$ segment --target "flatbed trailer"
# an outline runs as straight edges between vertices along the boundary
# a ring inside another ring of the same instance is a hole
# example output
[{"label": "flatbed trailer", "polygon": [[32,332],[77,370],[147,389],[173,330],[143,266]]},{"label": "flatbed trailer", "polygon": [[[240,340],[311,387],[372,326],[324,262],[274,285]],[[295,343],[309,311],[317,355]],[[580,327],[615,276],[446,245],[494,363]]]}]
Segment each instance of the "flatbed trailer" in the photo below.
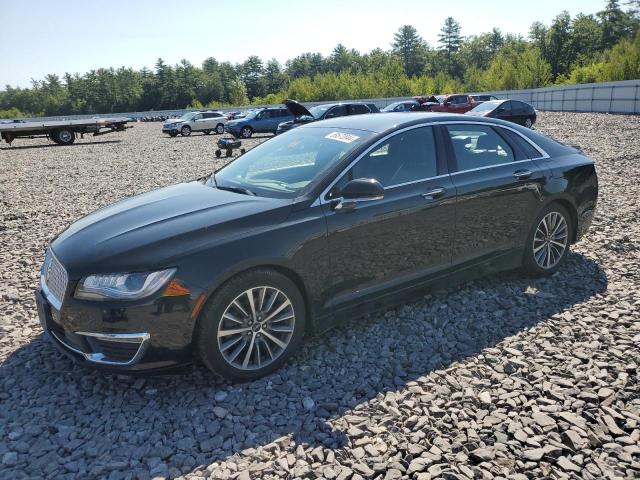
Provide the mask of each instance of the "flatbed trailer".
[{"label": "flatbed trailer", "polygon": [[123,131],[127,128],[133,128],[126,125],[132,119],[122,117],[118,118],[101,118],[70,120],[46,121],[27,121],[15,120],[9,123],[0,123],[0,138],[11,144],[15,138],[49,138],[59,145],[69,145],[74,142],[78,134],[82,137],[86,134],[91,134],[94,136],[115,132]]}]

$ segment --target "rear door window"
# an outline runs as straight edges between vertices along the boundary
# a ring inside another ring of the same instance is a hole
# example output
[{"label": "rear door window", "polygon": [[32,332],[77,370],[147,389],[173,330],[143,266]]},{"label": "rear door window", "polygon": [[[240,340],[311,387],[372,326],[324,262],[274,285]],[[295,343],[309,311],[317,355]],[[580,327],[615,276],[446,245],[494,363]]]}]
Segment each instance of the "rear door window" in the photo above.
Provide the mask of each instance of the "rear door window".
[{"label": "rear door window", "polygon": [[448,132],[452,143],[457,165],[457,171],[462,171],[493,166],[515,161],[515,155],[513,150],[509,143],[492,128],[488,126],[460,124],[461,125],[448,125],[446,128]]},{"label": "rear door window", "polygon": [[365,105],[359,104],[349,105],[349,115],[352,115],[365,114],[370,112],[369,108]]},{"label": "rear door window", "polygon": [[542,157],[542,154],[530,143],[526,140],[520,135],[508,129],[500,128],[500,133],[504,136],[506,136],[509,142],[516,147],[519,152],[516,159],[518,160],[529,159],[533,159]]}]

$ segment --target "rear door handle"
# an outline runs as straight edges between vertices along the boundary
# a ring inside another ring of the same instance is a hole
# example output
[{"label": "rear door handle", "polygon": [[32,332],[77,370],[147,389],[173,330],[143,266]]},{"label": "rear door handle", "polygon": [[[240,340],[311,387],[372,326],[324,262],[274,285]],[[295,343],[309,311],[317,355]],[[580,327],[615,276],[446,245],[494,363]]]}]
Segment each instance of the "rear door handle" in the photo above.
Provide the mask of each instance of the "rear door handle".
[{"label": "rear door handle", "polygon": [[528,170],[518,170],[513,173],[514,177],[519,180],[524,180],[530,178],[532,174],[532,172]]},{"label": "rear door handle", "polygon": [[428,200],[432,200],[437,198],[443,195],[446,191],[446,189],[442,187],[440,187],[429,191],[422,194],[422,197]]}]

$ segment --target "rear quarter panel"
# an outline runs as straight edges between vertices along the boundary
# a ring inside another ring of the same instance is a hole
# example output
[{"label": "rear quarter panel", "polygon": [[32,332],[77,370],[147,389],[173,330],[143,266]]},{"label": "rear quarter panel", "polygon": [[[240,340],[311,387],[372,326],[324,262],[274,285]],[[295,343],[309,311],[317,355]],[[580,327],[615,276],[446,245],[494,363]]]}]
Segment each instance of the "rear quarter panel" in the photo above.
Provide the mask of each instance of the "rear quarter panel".
[{"label": "rear quarter panel", "polygon": [[598,195],[598,180],[594,162],[586,156],[577,152],[538,161],[545,168],[549,171],[549,178],[545,189],[548,196],[546,204],[556,200],[563,200],[570,203],[575,208],[576,222],[576,241],[582,237],[591,223],[597,203]]}]

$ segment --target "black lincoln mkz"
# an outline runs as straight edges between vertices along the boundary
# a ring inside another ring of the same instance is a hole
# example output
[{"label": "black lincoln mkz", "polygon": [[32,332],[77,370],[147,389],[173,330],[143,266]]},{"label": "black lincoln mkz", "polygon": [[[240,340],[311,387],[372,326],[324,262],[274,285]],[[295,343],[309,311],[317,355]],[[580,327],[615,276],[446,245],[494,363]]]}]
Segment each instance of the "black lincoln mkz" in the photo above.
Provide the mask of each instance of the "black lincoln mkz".
[{"label": "black lincoln mkz", "polygon": [[298,348],[305,332],[326,330],[333,323],[403,299],[433,283],[518,267],[533,275],[551,274],[560,268],[570,245],[578,240],[590,224],[597,201],[597,180],[593,162],[576,148],[559,143],[539,133],[504,121],[456,115],[392,113],[339,118],[311,123],[264,142],[206,178],[163,188],[118,202],[77,221],[53,241],[46,253],[37,300],[42,325],[60,349],[85,364],[121,371],[158,371],[185,365],[199,358],[211,369],[233,380],[251,380],[277,369]]}]

